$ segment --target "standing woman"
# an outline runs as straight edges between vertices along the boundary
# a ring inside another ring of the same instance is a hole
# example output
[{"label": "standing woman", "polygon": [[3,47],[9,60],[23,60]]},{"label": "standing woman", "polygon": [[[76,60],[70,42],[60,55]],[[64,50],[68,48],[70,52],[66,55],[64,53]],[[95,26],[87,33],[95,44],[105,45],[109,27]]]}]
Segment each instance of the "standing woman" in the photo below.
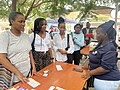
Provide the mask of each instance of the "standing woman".
[{"label": "standing woman", "polygon": [[74,46],[74,50],[73,57],[74,63],[75,65],[79,65],[80,61],[81,57],[82,59],[82,53],[81,55],[80,50],[84,45],[84,35],[82,31],[82,28],[83,26],[79,24],[76,24],[74,27],[75,32],[71,33],[73,38]]},{"label": "standing woman", "polygon": [[[36,70],[32,54],[31,49],[32,49],[31,46],[28,35],[22,32],[24,30],[25,22],[25,18],[23,14],[19,12],[11,12],[9,16],[9,20],[11,28],[10,30],[4,31],[4,32],[0,34],[0,63],[0,90],[4,90],[10,86],[10,82],[13,82],[13,84],[20,82],[19,81],[26,82],[29,80],[26,78],[29,74],[31,66],[32,66],[32,74],[35,74],[36,72]],[[10,78],[7,76],[2,76],[4,71],[1,71],[2,70],[4,70],[10,74],[10,72],[14,74],[12,77],[12,81],[8,82],[6,78]]]},{"label": "standing woman", "polygon": [[51,39],[49,33],[46,32],[46,27],[47,23],[45,19],[43,18],[37,18],[34,22],[34,32],[30,34],[30,40],[32,44],[32,46],[33,56],[35,60],[35,64],[37,71],[38,71],[49,65],[53,60],[51,45]]},{"label": "standing woman", "polygon": [[116,49],[115,42],[113,42],[114,37],[115,33],[115,29],[113,27],[114,23],[115,22],[110,20],[110,21],[107,22],[99,26],[96,31],[97,34],[96,37],[99,43],[97,47],[92,51],[91,51],[89,56],[90,64],[89,62],[90,72],[82,76],[85,78],[90,78],[88,77],[93,76],[95,78],[94,83],[94,89],[97,90],[118,90],[118,86],[120,85],[120,73],[117,67],[117,53]]},{"label": "standing woman", "polygon": [[55,52],[56,60],[56,61],[67,62],[68,58],[67,59],[67,54],[72,54],[74,51],[74,46],[73,41],[71,36],[69,34],[69,47],[67,51],[66,49],[68,46],[68,41],[67,43],[68,37],[67,39],[67,34],[65,34],[66,28],[64,19],[61,17],[60,17],[58,21],[59,25],[58,23],[58,28],[60,33],[59,34],[55,34],[53,38],[53,48]]}]

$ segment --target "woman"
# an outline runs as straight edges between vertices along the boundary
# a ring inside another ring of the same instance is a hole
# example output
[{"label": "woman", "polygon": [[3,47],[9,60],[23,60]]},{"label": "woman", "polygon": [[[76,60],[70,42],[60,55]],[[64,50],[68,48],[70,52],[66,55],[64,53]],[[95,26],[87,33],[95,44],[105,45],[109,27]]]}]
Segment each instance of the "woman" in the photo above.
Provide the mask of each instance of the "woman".
[{"label": "woman", "polygon": [[30,40],[32,44],[33,58],[34,56],[36,69],[38,71],[49,65],[53,60],[51,45],[51,39],[49,33],[46,32],[46,27],[47,23],[45,19],[43,18],[37,18],[34,22],[34,32],[30,34]]},{"label": "woman", "polygon": [[[66,29],[64,20],[61,16],[58,21],[59,25],[58,23],[58,28],[60,33],[59,34],[55,34],[53,38],[53,48],[55,52],[56,60],[56,61],[67,62],[68,58],[67,59],[67,54],[72,54],[74,51],[74,45],[72,39],[72,38],[69,34],[69,49],[68,46],[68,41],[67,34],[65,34]],[[68,50],[65,49],[68,48]]]},{"label": "woman", "polygon": [[95,80],[94,81],[94,86],[95,90],[118,90],[118,86],[120,85],[120,73],[117,67],[117,54],[115,44],[113,43],[116,43],[112,41],[115,36],[114,36],[115,34],[115,30],[113,29],[114,21],[111,21],[111,20],[99,26],[96,31],[97,35],[96,37],[99,43],[97,47],[90,53],[89,57],[90,63],[89,62],[90,72],[85,75],[82,76],[85,78],[89,78],[90,76],[94,76]]},{"label": "woman", "polygon": [[[5,31],[1,34],[0,35],[0,60],[1,70],[3,69],[3,65],[4,67],[7,71],[11,71],[14,75],[12,76],[13,80],[12,79],[13,84],[18,83],[16,82],[22,81],[23,83],[28,81],[28,79],[26,78],[29,74],[31,66],[32,66],[32,75],[35,74],[36,74],[36,70],[32,54],[31,50],[31,46],[28,35],[22,32],[24,30],[25,22],[25,18],[23,14],[19,12],[11,12],[9,16],[9,20],[11,28],[10,30]],[[4,81],[4,76],[2,77],[1,75],[3,74],[0,74],[0,82],[3,82],[1,83],[0,83],[0,87],[1,89],[5,89],[8,88],[8,87],[10,83],[5,80]]]},{"label": "woman", "polygon": [[80,54],[80,50],[84,45],[84,34],[82,32],[82,28],[83,26],[79,24],[76,24],[74,27],[75,32],[73,33],[71,33],[73,38],[74,44],[74,50],[73,57],[74,63],[75,65],[79,65],[80,61],[81,57],[82,59],[82,54]]}]

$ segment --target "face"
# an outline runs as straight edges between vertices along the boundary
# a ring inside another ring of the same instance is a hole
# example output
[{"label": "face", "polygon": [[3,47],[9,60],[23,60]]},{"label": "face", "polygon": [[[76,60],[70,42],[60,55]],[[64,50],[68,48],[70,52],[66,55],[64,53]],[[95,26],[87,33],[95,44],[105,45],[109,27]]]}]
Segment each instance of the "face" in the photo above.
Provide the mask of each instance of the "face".
[{"label": "face", "polygon": [[66,23],[60,23],[58,27],[58,28],[62,34],[63,33],[64,33],[66,29],[65,24]]},{"label": "face", "polygon": [[80,33],[81,28],[78,24],[75,28],[75,33]]},{"label": "face", "polygon": [[96,39],[99,41],[97,42],[101,42],[105,40],[106,37],[107,39],[106,35],[107,34],[102,31],[102,28],[97,28],[96,33]]},{"label": "face", "polygon": [[17,15],[15,19],[16,20],[13,20],[11,21],[13,29],[19,31],[24,31],[25,23],[25,17],[21,15]]},{"label": "face", "polygon": [[41,31],[45,31],[46,30],[46,26],[47,24],[46,20],[43,20],[41,23],[40,21]]},{"label": "face", "polygon": [[88,28],[90,28],[90,23],[87,23],[86,26]]}]

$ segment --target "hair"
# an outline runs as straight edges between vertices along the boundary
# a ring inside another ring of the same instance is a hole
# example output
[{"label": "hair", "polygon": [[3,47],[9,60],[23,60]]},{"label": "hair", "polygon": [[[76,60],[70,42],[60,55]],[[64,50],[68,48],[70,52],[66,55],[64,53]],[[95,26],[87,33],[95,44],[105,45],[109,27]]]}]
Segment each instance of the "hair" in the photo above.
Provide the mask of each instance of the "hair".
[{"label": "hair", "polygon": [[44,21],[45,20],[46,22],[46,19],[42,18],[37,18],[34,22],[34,31],[35,33],[39,33],[42,27],[41,25],[40,27],[40,22]]},{"label": "hair", "polygon": [[18,14],[19,15],[25,16],[20,12],[18,12],[14,11],[10,13],[9,16],[9,22],[10,24],[8,25],[12,26],[11,20],[15,20]]},{"label": "hair", "polygon": [[61,17],[59,17],[58,22],[58,28],[61,23],[65,23],[65,20]]},{"label": "hair", "polygon": [[78,26],[80,26],[81,30],[83,27],[84,26],[80,24],[76,24],[74,27],[74,29]]}]

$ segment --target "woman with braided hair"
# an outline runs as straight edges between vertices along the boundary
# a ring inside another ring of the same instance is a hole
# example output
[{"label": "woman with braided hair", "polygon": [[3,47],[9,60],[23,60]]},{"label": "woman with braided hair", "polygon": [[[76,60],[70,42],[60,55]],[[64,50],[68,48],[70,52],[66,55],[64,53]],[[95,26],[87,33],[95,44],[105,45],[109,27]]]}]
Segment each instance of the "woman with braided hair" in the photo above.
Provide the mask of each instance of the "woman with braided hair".
[{"label": "woman with braided hair", "polygon": [[37,18],[34,22],[34,32],[29,35],[32,46],[33,56],[35,60],[35,64],[37,71],[38,71],[49,65],[53,60],[51,45],[51,39],[49,33],[46,32],[46,28],[47,22],[44,18]]}]

